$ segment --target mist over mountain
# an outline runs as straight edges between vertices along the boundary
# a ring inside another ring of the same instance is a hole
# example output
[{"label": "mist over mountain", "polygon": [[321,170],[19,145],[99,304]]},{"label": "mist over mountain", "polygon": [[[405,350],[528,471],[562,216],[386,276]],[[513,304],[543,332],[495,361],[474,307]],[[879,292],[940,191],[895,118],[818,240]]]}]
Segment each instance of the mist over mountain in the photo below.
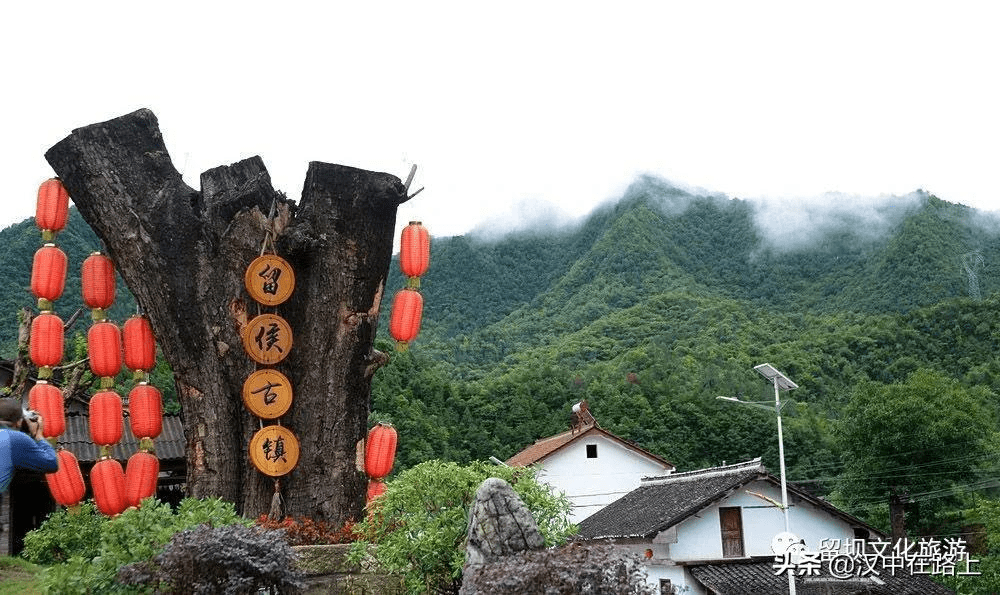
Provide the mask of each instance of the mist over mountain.
[{"label": "mist over mountain", "polygon": [[[572,328],[664,292],[679,291],[736,299],[778,310],[805,312],[855,311],[873,313],[900,312],[953,298],[986,296],[999,289],[994,271],[1000,257],[999,228],[983,226],[980,214],[964,206],[948,203],[924,192],[870,199],[832,194],[809,201],[750,201],[713,194],[696,194],[649,175],[638,179],[620,200],[602,205],[576,226],[525,227],[492,240],[478,234],[433,239],[431,268],[425,279],[425,334],[442,339],[499,324],[509,317],[529,336],[546,328]],[[393,267],[390,288],[403,283]]]},{"label": "mist over mountain", "polygon": [[[844,453],[835,436],[836,422],[859,385],[901,383],[917,370],[930,370],[966,387],[1000,394],[1000,228],[993,217],[922,192],[870,200],[833,194],[806,202],[744,200],[679,186],[647,175],[636,180],[620,199],[607,202],[580,220],[564,219],[549,207],[517,206],[508,222],[462,236],[432,238],[430,269],[422,279],[423,329],[406,353],[395,352],[387,331],[390,296],[406,283],[396,265],[390,267],[376,348],[393,353],[391,362],[376,373],[372,389],[372,416],[393,421],[400,433],[400,468],[431,458],[465,461],[493,456],[504,459],[536,439],[565,430],[570,405],[585,397],[601,426],[674,462],[682,470],[762,456],[772,470],[778,464],[772,417],[765,412],[727,410],[718,406],[715,395],[766,395],[768,388],[753,371],[753,365],[769,361],[800,385],[787,412],[786,443],[790,477],[823,494],[836,491]],[[31,219],[0,232],[5,280],[0,296],[7,321],[0,329],[5,358],[14,353],[18,308],[34,306],[29,287],[31,257],[41,241]],[[66,293],[57,303],[58,313],[68,317],[79,303],[79,263],[100,244],[74,210],[68,229],[56,238],[72,262]],[[121,322],[136,308],[123,287],[110,318]],[[533,220],[536,224],[519,228],[514,221]]]}]

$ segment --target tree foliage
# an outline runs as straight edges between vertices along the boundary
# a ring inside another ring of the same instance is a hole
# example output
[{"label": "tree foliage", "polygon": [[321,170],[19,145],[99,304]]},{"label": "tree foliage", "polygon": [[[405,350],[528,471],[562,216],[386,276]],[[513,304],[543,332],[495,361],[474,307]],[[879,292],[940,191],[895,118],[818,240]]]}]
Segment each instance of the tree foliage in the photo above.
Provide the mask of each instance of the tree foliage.
[{"label": "tree foliage", "polygon": [[993,461],[998,443],[995,418],[995,395],[981,388],[967,388],[938,372],[918,369],[905,380],[886,385],[869,382],[862,384],[853,394],[836,433],[844,458],[844,470],[836,494],[852,509],[884,507],[890,493],[905,496],[920,503],[919,515],[909,526],[917,535],[939,529],[943,507],[956,508],[984,477],[993,477],[994,471],[991,467],[983,474],[984,465]]},{"label": "tree foliage", "polygon": [[369,505],[367,517],[354,528],[362,537],[352,549],[352,556],[358,560],[368,554],[368,545],[378,545],[374,555],[383,570],[404,574],[408,593],[453,592],[460,583],[464,558],[464,541],[467,533],[469,512],[480,484],[489,477],[498,477],[508,482],[531,512],[548,546],[563,542],[575,528],[568,523],[569,503],[564,496],[552,494],[548,487],[536,481],[532,469],[505,467],[479,462],[467,465],[431,460],[419,464],[402,472],[387,484],[387,491]]}]

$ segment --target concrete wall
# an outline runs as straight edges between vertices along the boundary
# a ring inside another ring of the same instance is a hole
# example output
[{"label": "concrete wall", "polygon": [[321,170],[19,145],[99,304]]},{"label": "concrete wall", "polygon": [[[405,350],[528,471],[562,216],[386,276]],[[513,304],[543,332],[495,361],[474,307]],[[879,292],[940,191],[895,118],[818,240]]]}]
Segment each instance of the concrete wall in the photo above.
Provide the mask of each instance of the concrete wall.
[{"label": "concrete wall", "polygon": [[[570,518],[571,522],[577,523],[639,486],[641,476],[664,475],[671,469],[644,455],[600,434],[593,434],[568,445],[543,460],[540,464],[542,470],[537,477],[568,496],[574,505]],[[587,458],[587,445],[596,446],[597,458]]]},{"label": "concrete wall", "polygon": [[[772,556],[771,542],[775,535],[785,529],[783,512],[771,504],[747,492],[754,492],[781,502],[780,489],[768,482],[758,481],[749,484],[721,502],[702,511],[696,516],[688,519],[677,527],[677,543],[670,546],[671,559],[682,561],[718,559],[723,558],[719,507],[741,507],[744,542],[744,554],[749,557],[760,556]],[[791,532],[805,540],[807,548],[813,551],[817,551],[821,540],[835,538],[849,541],[854,538],[853,528],[846,522],[806,502],[795,499],[791,496],[789,515]]]}]

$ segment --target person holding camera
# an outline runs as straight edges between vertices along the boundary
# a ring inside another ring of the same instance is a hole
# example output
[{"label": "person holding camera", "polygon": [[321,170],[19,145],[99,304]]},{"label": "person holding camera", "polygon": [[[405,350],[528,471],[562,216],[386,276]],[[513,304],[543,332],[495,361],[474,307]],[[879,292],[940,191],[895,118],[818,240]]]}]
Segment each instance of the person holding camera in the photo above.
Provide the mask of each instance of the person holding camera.
[{"label": "person holding camera", "polygon": [[43,418],[35,412],[32,419],[26,419],[20,401],[12,398],[0,398],[0,494],[6,492],[16,469],[23,469],[50,473],[58,470],[58,458],[52,446],[45,440],[42,431]]}]

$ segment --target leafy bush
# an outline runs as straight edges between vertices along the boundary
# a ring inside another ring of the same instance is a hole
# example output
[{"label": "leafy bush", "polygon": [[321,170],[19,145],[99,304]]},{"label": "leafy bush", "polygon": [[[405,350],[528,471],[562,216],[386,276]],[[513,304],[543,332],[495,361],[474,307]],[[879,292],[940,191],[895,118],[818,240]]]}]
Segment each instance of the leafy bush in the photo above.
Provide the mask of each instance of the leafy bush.
[{"label": "leafy bush", "polygon": [[634,555],[624,555],[607,545],[586,546],[579,543],[572,543],[563,547],[534,551],[521,552],[484,565],[467,577],[462,589],[471,592],[486,592],[496,595],[574,595],[580,593],[599,593],[605,595],[653,595],[654,591],[646,581],[646,571],[640,559]]},{"label": "leafy bush", "polygon": [[133,563],[122,567],[118,573],[118,580],[125,584],[152,587],[159,593],[200,594],[245,594],[256,593],[262,589],[275,589],[282,593],[294,592],[302,587],[300,577],[294,567],[294,552],[278,531],[235,525],[220,527],[200,526],[175,534],[162,552],[149,561]]},{"label": "leafy bush", "polygon": [[135,588],[127,588],[117,583],[115,577],[119,567],[129,563],[149,559],[159,552],[175,533],[203,524],[218,526],[252,523],[237,514],[233,505],[218,499],[184,499],[175,512],[166,504],[153,498],[147,498],[138,509],[129,509],[114,518],[104,517],[89,500],[76,507],[57,511],[49,516],[39,529],[29,532],[25,537],[24,557],[33,562],[51,566],[43,572],[42,583],[50,594],[67,594],[103,592],[135,592]]},{"label": "leafy bush", "polygon": [[478,462],[463,466],[454,463],[432,460],[418,465],[399,474],[394,480],[387,483],[387,491],[370,504],[368,518],[354,526],[360,537],[352,549],[351,558],[359,562],[369,554],[371,544],[377,544],[374,556],[383,570],[403,574],[408,592],[415,593],[456,591],[461,579],[469,510],[479,486],[487,477],[499,477],[509,483],[532,513],[548,546],[560,543],[576,528],[566,520],[571,505],[564,496],[553,494],[547,486],[538,482],[533,469],[507,467]]},{"label": "leafy bush", "polygon": [[100,537],[102,528],[107,518],[100,514],[92,502],[87,501],[74,508],[63,508],[52,513],[43,523],[40,528],[29,532],[25,535],[22,556],[29,561],[41,565],[49,565],[62,563],[74,556],[93,558],[99,554]]},{"label": "leafy bush", "polygon": [[355,541],[357,537],[354,528],[354,523],[349,521],[343,525],[338,526],[324,521],[316,521],[307,517],[287,517],[283,520],[273,520],[266,515],[262,515],[256,519],[256,525],[269,530],[279,530],[283,532],[285,541],[294,546],[303,545],[321,545],[350,543]]}]

